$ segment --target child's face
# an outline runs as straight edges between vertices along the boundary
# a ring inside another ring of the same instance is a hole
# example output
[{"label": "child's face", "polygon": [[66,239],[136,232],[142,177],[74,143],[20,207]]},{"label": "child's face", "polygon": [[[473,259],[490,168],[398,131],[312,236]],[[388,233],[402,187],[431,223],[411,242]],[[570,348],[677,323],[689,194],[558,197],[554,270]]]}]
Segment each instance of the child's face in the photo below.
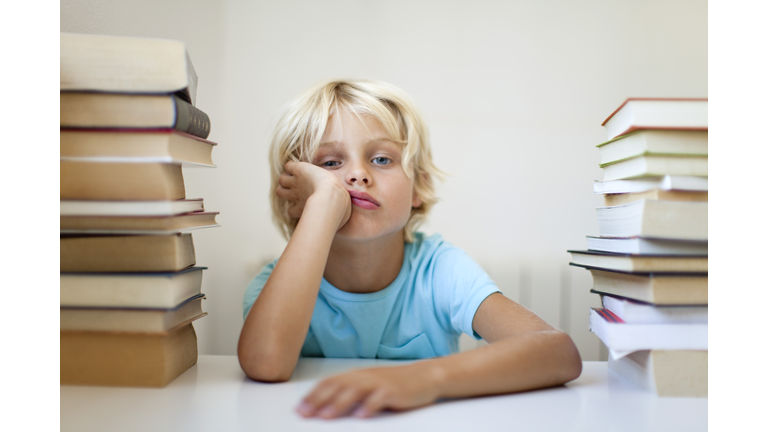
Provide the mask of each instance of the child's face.
[{"label": "child's face", "polygon": [[401,146],[389,140],[386,132],[376,118],[365,115],[358,116],[343,109],[331,116],[317,152],[312,159],[312,163],[331,172],[345,185],[352,198],[352,213],[346,225],[336,233],[338,237],[354,240],[372,239],[398,233],[402,234],[402,230],[409,219],[411,208],[421,206],[421,201],[414,192],[412,179],[408,178],[401,163],[402,155]]}]

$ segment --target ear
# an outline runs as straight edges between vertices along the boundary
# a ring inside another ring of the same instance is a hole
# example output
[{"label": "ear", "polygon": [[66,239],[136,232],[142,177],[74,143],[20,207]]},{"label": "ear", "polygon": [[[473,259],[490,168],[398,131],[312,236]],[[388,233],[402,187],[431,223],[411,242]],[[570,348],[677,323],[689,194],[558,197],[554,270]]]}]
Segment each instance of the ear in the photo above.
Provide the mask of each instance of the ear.
[{"label": "ear", "polygon": [[412,208],[418,208],[421,206],[422,202],[421,198],[417,195],[416,191],[414,189],[412,196]]}]

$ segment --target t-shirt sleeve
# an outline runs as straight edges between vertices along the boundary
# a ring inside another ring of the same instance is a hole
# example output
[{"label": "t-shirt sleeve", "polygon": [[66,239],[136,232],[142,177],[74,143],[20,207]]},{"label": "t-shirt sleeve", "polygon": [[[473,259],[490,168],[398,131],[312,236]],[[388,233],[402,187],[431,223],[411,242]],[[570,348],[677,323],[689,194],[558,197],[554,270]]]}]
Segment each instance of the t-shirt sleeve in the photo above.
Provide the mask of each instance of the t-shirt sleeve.
[{"label": "t-shirt sleeve", "polygon": [[277,260],[265,266],[259,274],[250,282],[245,291],[243,299],[243,319],[245,320],[250,310],[266,283],[273,270]]},{"label": "t-shirt sleeve", "polygon": [[496,285],[482,268],[465,252],[458,248],[452,246],[440,249],[434,257],[433,288],[433,297],[439,314],[443,315],[443,321],[451,327],[456,333],[465,333],[479,340],[482,337],[473,330],[472,323],[476,312],[480,305],[489,295],[500,291]]}]

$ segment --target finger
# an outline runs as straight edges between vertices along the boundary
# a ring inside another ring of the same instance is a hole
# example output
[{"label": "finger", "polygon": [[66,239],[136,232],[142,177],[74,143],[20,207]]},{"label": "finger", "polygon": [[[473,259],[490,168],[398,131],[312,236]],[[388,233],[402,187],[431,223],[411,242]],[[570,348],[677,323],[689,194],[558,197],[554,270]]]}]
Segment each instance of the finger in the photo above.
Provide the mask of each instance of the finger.
[{"label": "finger", "polygon": [[335,394],[333,398],[329,400],[327,404],[318,410],[318,416],[325,418],[332,418],[347,415],[352,408],[354,404],[362,399],[365,395],[364,391],[358,388],[352,387],[347,387]]},{"label": "finger", "polygon": [[292,161],[287,161],[284,167],[285,172],[289,173],[289,174],[293,175],[298,164],[298,162]]},{"label": "finger", "polygon": [[286,188],[290,188],[295,185],[296,178],[292,175],[285,173],[284,173],[279,176],[278,180],[278,184]]},{"label": "finger", "polygon": [[388,389],[380,388],[370,393],[363,401],[362,405],[352,414],[356,417],[369,417],[379,412],[388,407],[392,395]]},{"label": "finger", "polygon": [[293,190],[292,189],[288,189],[281,186],[278,186],[275,190],[277,196],[282,199],[288,201],[295,201],[295,194]]},{"label": "finger", "polygon": [[339,391],[340,386],[334,383],[321,382],[303,399],[298,408],[299,413],[305,417],[310,417],[316,414],[317,410],[325,405],[333,397],[335,393]]}]

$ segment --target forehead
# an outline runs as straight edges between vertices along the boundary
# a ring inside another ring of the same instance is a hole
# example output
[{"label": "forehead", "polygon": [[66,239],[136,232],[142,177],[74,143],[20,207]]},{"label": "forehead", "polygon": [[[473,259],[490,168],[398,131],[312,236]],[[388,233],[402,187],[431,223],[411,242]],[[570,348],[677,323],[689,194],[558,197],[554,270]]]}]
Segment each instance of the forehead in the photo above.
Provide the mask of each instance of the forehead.
[{"label": "forehead", "polygon": [[321,139],[321,143],[352,141],[378,141],[391,140],[391,138],[379,120],[373,116],[366,114],[358,114],[345,109],[339,109],[330,117],[323,135]]}]

